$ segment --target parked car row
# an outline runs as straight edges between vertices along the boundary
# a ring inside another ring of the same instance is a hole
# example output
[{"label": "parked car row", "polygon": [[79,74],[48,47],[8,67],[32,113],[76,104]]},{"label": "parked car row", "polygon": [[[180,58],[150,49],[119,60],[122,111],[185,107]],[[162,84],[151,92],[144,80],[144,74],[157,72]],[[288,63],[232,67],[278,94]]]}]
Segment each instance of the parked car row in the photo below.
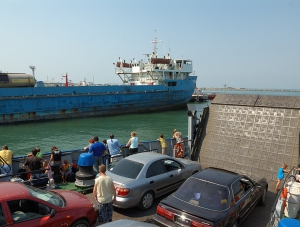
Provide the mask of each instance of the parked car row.
[{"label": "parked car row", "polygon": [[[258,203],[264,203],[268,187],[266,179],[262,179],[255,181],[247,177],[227,170],[212,168],[202,169],[200,163],[189,160],[173,158],[165,155],[150,152],[146,152],[129,156],[121,160],[105,174],[111,176],[118,194],[113,206],[124,209],[137,206],[142,210],[147,210],[153,205],[154,199],[171,192],[172,194],[160,201],[154,219],[155,224],[159,226],[186,226],[193,227],[199,226],[203,227],[210,226],[238,226]],[[95,225],[98,216],[97,209],[89,198],[73,191],[57,190],[44,191],[21,183],[6,182],[0,184],[0,190],[2,194],[0,198],[0,226],[10,226],[14,227],[25,226],[52,226],[90,227]],[[134,226],[139,223],[131,223],[127,226]],[[116,226],[121,223],[115,223],[108,226]],[[143,223],[144,227],[152,224]]]}]

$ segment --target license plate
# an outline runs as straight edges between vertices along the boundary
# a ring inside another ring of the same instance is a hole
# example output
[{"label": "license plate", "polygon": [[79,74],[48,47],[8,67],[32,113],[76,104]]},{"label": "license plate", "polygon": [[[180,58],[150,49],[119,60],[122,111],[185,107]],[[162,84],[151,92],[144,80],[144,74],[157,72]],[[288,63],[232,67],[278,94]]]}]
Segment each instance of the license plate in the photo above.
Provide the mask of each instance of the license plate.
[{"label": "license plate", "polygon": [[190,226],[190,220],[189,220],[185,218],[179,217],[181,216],[176,216],[175,221],[177,223],[183,226]]}]

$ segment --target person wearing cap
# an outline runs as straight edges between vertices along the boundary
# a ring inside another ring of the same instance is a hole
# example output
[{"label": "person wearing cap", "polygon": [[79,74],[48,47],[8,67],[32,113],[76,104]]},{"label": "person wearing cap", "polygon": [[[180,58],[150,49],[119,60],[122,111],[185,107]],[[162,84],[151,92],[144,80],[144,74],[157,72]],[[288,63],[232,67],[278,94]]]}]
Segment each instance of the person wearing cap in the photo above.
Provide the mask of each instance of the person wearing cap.
[{"label": "person wearing cap", "polygon": [[92,144],[89,149],[88,153],[92,153],[93,155],[94,163],[93,167],[94,171],[98,172],[99,168],[100,165],[103,164],[103,160],[102,155],[106,153],[107,153],[107,149],[105,145],[103,143],[99,142],[99,140],[98,136],[95,136],[94,139],[95,143]]},{"label": "person wearing cap", "polygon": [[107,139],[107,144],[109,149],[110,155],[115,155],[119,153],[121,144],[119,143],[121,142],[117,141],[119,140],[114,138],[114,134],[110,134],[110,139]]}]

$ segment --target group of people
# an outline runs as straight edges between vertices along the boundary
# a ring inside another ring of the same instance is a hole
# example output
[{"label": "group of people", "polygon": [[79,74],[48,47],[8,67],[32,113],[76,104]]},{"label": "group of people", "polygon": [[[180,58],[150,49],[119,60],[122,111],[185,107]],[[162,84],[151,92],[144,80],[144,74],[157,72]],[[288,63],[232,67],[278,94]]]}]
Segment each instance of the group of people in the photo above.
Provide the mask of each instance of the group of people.
[{"label": "group of people", "polygon": [[[93,167],[94,171],[98,172],[98,167],[102,164],[106,164],[107,159],[109,164],[110,156],[119,154],[121,150],[121,145],[119,141],[114,136],[114,134],[110,134],[110,135],[109,139],[105,139],[101,143],[98,136],[94,136],[94,138],[89,139],[89,144],[83,149],[86,151],[93,154],[94,163]],[[129,140],[126,145],[126,147],[129,147],[130,152],[133,154],[138,152],[138,146],[140,142],[135,131],[133,131]]]},{"label": "group of people", "polygon": [[69,173],[69,169],[70,169],[68,160],[64,160],[62,163],[62,152],[55,146],[51,147],[51,152],[50,156],[49,161],[46,160],[43,155],[39,148],[35,148],[28,154],[26,159],[24,163],[23,164],[23,168],[27,171],[29,171],[33,173],[31,174],[42,173],[47,173],[50,171],[55,173],[55,174],[60,172],[61,174],[62,179],[62,183],[67,183],[67,178]]}]

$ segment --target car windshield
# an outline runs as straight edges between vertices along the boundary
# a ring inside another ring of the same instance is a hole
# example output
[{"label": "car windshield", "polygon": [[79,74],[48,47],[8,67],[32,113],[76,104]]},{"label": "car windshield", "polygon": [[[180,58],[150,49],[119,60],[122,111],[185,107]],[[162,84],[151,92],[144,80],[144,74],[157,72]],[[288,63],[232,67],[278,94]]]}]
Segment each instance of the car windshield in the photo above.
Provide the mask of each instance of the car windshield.
[{"label": "car windshield", "polygon": [[141,163],[126,159],[122,159],[111,169],[109,171],[117,175],[128,178],[132,179],[136,179],[142,169],[144,165]]},{"label": "car windshield", "polygon": [[47,191],[32,187],[28,187],[29,191],[31,195],[32,196],[42,200],[50,203],[57,206],[62,207],[63,207],[64,203],[63,199],[61,197],[54,193],[49,191]]},{"label": "car windshield", "polygon": [[174,194],[175,197],[191,204],[197,206],[208,209],[217,210],[223,210],[229,207],[229,192],[227,187],[221,185],[215,184],[205,181],[191,177],[187,180],[185,182]]}]

